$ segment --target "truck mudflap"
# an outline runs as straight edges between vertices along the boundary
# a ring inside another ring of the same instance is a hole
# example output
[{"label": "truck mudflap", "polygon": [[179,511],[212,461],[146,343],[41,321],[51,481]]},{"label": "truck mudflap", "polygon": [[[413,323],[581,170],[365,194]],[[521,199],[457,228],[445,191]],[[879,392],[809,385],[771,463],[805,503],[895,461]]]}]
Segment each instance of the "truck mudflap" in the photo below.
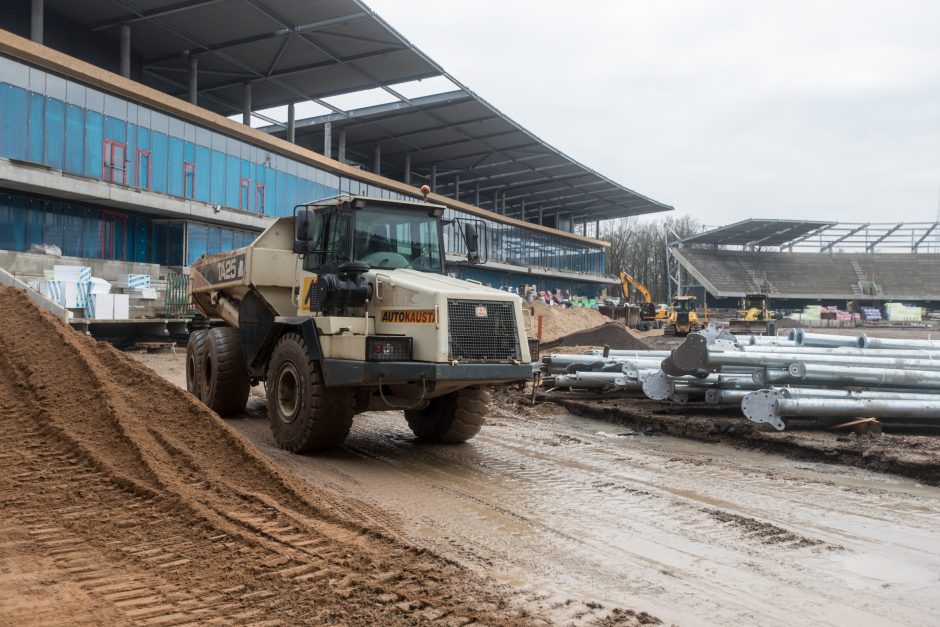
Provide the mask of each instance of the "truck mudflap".
[{"label": "truck mudflap", "polygon": [[453,365],[445,363],[417,362],[363,361],[325,358],[321,360],[324,383],[329,386],[377,385],[381,379],[382,384],[400,384],[424,381],[476,381],[482,383],[507,383],[531,381],[533,369],[531,364],[489,363],[461,363]]}]

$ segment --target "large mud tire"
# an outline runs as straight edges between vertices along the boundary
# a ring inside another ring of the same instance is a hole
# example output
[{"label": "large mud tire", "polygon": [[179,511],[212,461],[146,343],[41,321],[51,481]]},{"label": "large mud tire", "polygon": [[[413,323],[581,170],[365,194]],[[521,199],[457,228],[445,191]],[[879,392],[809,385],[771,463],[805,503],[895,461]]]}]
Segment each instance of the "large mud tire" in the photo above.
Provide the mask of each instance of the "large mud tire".
[{"label": "large mud tire", "polygon": [[296,453],[325,451],[340,446],[350,431],[356,403],[355,387],[328,387],[324,385],[319,362],[310,361],[304,340],[299,334],[290,333],[283,336],[274,347],[267,371],[267,400],[268,414],[274,439],[281,448]]},{"label": "large mud tire", "polygon": [[469,440],[479,432],[484,423],[491,399],[489,392],[481,388],[465,388],[431,400],[424,410],[406,410],[405,415],[408,425],[419,440],[434,443],[460,443]]},{"label": "large mud tire", "polygon": [[246,406],[250,388],[250,383],[243,352],[240,331],[232,327],[215,327],[207,331],[205,355],[203,361],[203,374],[204,386],[202,399],[205,404],[222,416],[229,416],[242,413]]},{"label": "large mud tire", "polygon": [[194,331],[190,335],[187,346],[186,365],[186,380],[187,390],[197,398],[202,401],[205,386],[205,380],[203,371],[203,367],[205,356],[207,335],[208,330],[203,329]]}]

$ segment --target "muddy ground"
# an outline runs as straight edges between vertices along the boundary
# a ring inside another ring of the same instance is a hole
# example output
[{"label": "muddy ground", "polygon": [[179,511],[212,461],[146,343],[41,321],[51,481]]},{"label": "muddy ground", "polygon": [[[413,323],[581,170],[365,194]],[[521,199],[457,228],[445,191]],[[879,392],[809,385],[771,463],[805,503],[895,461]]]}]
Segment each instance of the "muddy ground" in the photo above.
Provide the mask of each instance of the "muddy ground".
[{"label": "muddy ground", "polygon": [[[264,413],[263,398],[253,396],[246,416],[227,421],[279,468],[344,502],[359,501],[363,521],[397,530],[409,542],[504,584],[514,604],[559,623],[661,620],[681,625],[926,625],[940,620],[940,489],[911,479],[855,467],[794,458],[717,443],[669,437],[659,431],[613,424],[611,406],[601,406],[605,420],[575,415],[553,402],[527,408],[512,397],[500,396],[482,433],[464,446],[417,445],[398,412],[372,412],[359,416],[343,449],[317,457],[292,455],[275,448]],[[140,359],[182,386],[182,356],[142,355]],[[620,608],[645,611],[650,614],[620,614]]]},{"label": "muddy ground", "polygon": [[604,420],[644,434],[666,435],[728,445],[744,449],[781,454],[796,459],[853,466],[905,476],[930,485],[940,486],[940,435],[934,430],[893,429],[890,424],[883,425],[884,433],[857,433],[850,428],[824,429],[819,425],[801,424],[795,419],[788,419],[788,429],[780,433],[765,425],[758,425],[744,418],[736,406],[721,407],[698,404],[680,406],[666,402],[657,402],[638,395],[603,396],[566,392],[538,394],[539,401],[556,403],[576,415]]}]

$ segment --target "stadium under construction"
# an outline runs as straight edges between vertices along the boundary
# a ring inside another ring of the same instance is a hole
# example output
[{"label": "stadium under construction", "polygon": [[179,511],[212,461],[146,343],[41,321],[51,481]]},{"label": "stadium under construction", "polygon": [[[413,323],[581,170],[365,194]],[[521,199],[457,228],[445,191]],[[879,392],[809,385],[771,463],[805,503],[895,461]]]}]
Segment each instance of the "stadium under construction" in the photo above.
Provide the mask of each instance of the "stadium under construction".
[{"label": "stadium under construction", "polygon": [[[110,1],[21,0],[3,4],[0,16],[0,266],[25,281],[47,278],[55,263],[87,267],[106,280],[134,273],[152,276],[161,291],[156,302],[132,304],[131,316],[171,316],[186,300],[179,286],[193,260],[246,244],[277,217],[291,214],[293,206],[345,193],[397,199],[420,198],[419,186],[430,186],[430,200],[447,206],[445,218],[467,217],[482,225],[481,263],[468,263],[464,242],[450,226],[445,233],[447,271],[453,275],[497,286],[531,286],[593,296],[614,281],[606,275],[605,242],[598,240],[600,221],[672,209],[613,181],[561,153],[488,104],[416,48],[362,3],[352,0],[306,3],[278,0],[121,3]],[[344,109],[342,97],[376,98],[380,103]]]},{"label": "stadium under construction", "polygon": [[932,308],[940,301],[940,280],[934,272],[940,262],[940,223],[849,223],[814,221],[752,219],[713,229],[675,241],[669,246],[670,286],[678,293],[699,293],[715,306],[731,306],[748,293],[764,293],[779,305],[792,308],[811,303],[839,306],[851,302],[857,305],[877,306],[890,301],[902,301]]}]

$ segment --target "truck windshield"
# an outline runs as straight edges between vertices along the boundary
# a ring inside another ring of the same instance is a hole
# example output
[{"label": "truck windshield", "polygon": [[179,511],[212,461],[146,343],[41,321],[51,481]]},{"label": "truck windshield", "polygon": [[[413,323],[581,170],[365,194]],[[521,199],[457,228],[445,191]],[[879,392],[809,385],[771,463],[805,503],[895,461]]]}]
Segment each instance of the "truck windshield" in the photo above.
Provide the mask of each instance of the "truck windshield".
[{"label": "truck windshield", "polygon": [[369,264],[373,268],[384,268],[391,269],[406,268],[439,273],[443,271],[440,243],[440,223],[437,218],[428,214],[366,207],[356,212],[354,239],[354,258]]}]

